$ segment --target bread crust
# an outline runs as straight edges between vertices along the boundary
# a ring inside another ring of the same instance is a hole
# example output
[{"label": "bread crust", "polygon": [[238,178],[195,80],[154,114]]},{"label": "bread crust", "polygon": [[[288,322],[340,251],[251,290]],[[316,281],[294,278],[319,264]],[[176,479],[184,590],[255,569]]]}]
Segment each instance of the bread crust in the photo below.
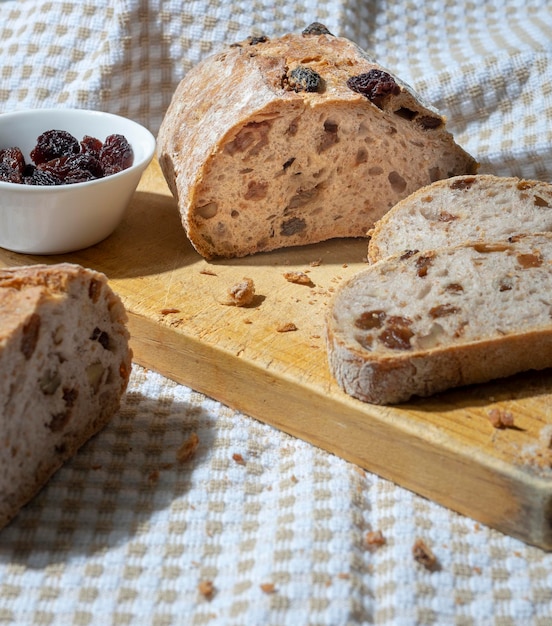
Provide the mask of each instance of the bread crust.
[{"label": "bread crust", "polygon": [[[277,39],[247,40],[205,59],[188,72],[177,88],[160,128],[157,145],[160,165],[171,190],[177,200],[184,228],[193,246],[206,258],[243,256],[282,247],[307,244],[331,238],[364,236],[373,223],[399,200],[421,186],[441,177],[476,171],[475,160],[456,144],[439,113],[415,94],[409,86],[376,63],[367,53],[349,40],[317,31],[313,34],[289,34]],[[393,94],[373,100],[347,87],[347,79],[375,70],[385,73],[397,85]],[[291,77],[297,68],[309,70],[321,78],[316,91],[296,90]]]},{"label": "bread crust", "polygon": [[131,370],[132,353],[128,343],[127,316],[121,300],[110,288],[104,274],[72,264],[64,263],[53,265],[38,265],[0,270],[0,441],[0,528],[8,523],[17,513],[44,485],[56,470],[89,439],[106,425],[119,408],[121,397],[127,386]]},{"label": "bread crust", "polygon": [[[349,394],[363,401],[378,404],[391,404],[405,402],[414,396],[425,397],[450,388],[484,382],[532,369],[538,370],[552,366],[552,305],[544,295],[552,291],[552,233],[522,236],[509,243],[466,244],[432,251],[429,265],[420,262],[429,254],[394,255],[376,263],[343,284],[336,293],[327,318],[327,344],[330,369],[340,386]],[[369,314],[368,322],[359,321],[363,314]]]}]

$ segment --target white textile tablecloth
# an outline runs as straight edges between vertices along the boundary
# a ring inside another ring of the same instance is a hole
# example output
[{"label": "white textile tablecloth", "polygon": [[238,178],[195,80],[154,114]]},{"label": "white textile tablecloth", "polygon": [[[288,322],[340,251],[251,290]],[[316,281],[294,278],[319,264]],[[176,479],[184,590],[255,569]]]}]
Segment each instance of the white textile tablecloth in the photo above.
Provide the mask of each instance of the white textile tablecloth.
[{"label": "white textile tablecloth", "polygon": [[[0,535],[0,624],[148,625],[311,626],[449,624],[461,626],[552,626],[552,555],[468,519],[137,365],[119,413],[104,431],[92,439]],[[432,0],[425,2],[382,0],[257,1],[187,0],[5,0],[0,3],[0,112],[33,107],[69,106],[100,109],[130,116],[156,132],[177,82],[199,59],[251,34],[281,35],[320,20],[335,34],[347,36],[375,53],[380,62],[412,85],[447,116],[457,141],[480,161],[480,171],[552,181],[552,6],[548,0]],[[437,571],[429,571],[412,559],[412,545],[422,537],[440,561]],[[193,432],[199,436],[199,447],[187,462],[175,463],[176,452]],[[385,538],[383,546],[369,546],[366,534],[379,529]]]}]

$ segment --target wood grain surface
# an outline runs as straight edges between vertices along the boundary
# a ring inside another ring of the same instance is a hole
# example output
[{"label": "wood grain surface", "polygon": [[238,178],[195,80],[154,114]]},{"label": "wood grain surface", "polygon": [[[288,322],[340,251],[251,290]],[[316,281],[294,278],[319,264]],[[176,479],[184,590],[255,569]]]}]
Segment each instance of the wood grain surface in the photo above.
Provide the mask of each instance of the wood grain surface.
[{"label": "wood grain surface", "polygon": [[[338,387],[328,371],[324,337],[324,318],[334,287],[365,265],[366,240],[340,240],[227,261],[207,262],[195,252],[185,236],[175,204],[155,160],[146,172],[120,227],[104,242],[76,253],[56,256],[26,256],[0,249],[0,266],[70,261],[104,272],[127,308],[135,362],[206,394],[261,421],[307,441],[443,505],[526,542],[548,550],[552,549],[552,371],[528,373],[488,384],[455,390],[424,400],[393,407],[370,406],[345,395]],[[249,307],[227,306],[228,289],[246,276],[254,281],[257,295]],[[283,275],[292,271],[308,273],[311,285],[290,283]],[[492,423],[501,418],[514,419],[511,426],[499,429]]]}]

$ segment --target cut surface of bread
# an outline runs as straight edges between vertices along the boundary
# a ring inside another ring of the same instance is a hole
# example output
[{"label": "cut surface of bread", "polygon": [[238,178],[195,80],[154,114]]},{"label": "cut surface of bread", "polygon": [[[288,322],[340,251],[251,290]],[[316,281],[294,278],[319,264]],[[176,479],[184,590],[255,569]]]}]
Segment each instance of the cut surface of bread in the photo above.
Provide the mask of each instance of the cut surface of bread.
[{"label": "cut surface of bread", "polygon": [[483,382],[531,369],[542,369],[552,366],[552,233],[519,236],[510,242],[481,242],[417,253],[391,256],[368,267],[343,284],[336,293],[327,320],[327,337],[330,369],[340,386],[349,394],[364,401],[377,404],[391,404],[405,401],[414,396],[426,396],[454,387]]},{"label": "cut surface of bread", "polygon": [[500,240],[523,233],[552,232],[552,183],[489,175],[471,176],[460,176],[438,181],[417,191],[396,205],[378,221],[369,234],[368,260],[373,263],[393,254],[416,250],[418,251],[457,245],[463,242],[479,240]]},{"label": "cut surface of bread", "polygon": [[331,34],[321,25],[315,24],[301,33],[271,39],[264,37],[250,38],[206,59],[190,70],[177,88],[162,123],[157,140],[159,162],[169,186],[178,203],[183,225],[193,246],[206,258],[237,257],[284,247],[302,245],[339,237],[365,237],[369,227],[398,201],[432,181],[458,174],[475,173],[478,164],[458,145],[445,127],[445,119],[401,80],[383,68],[353,42]]},{"label": "cut surface of bread", "polygon": [[128,342],[129,336],[126,326],[126,312],[118,296],[112,291],[103,274],[73,264],[64,263],[53,265],[38,265],[0,270],[0,528],[8,523],[48,480],[52,474],[92,436],[105,426],[118,409],[130,375],[132,354]]}]

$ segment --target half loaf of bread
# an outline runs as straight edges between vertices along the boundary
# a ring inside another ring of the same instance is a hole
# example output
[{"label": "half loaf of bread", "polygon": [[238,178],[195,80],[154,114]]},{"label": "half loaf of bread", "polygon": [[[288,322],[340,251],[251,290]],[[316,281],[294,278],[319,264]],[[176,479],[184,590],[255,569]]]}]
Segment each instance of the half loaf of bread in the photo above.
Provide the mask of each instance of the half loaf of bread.
[{"label": "half loaf of bread", "polygon": [[396,205],[380,219],[369,233],[368,259],[371,263],[393,254],[452,246],[468,241],[487,241],[504,240],[516,234],[552,231],[552,185],[546,182],[488,175],[460,176],[438,181],[417,191]]},{"label": "half loaf of bread", "polygon": [[238,257],[283,247],[302,245],[339,237],[364,237],[373,224],[398,201],[430,182],[458,174],[475,173],[478,164],[457,144],[445,126],[445,119],[403,82],[379,64],[349,39],[333,36],[322,24],[314,23],[299,34],[288,34],[279,38],[257,37],[238,43],[204,60],[188,72],[177,88],[158,132],[158,158],[169,187],[177,200],[183,225],[191,242],[204,258]]},{"label": "half loaf of bread", "polygon": [[120,406],[120,399],[127,385],[131,368],[131,354],[124,307],[103,274],[71,264],[56,264],[0,269],[0,527],[9,522],[46,482],[54,472],[94,434],[104,427]]},{"label": "half loaf of bread", "polygon": [[510,241],[470,243],[455,247],[388,257],[368,267],[339,287],[327,318],[327,336],[330,369],[340,386],[351,395],[369,403],[386,404],[403,402],[414,396],[427,396],[446,389],[508,376],[521,371],[552,367],[552,233],[517,236]]}]

